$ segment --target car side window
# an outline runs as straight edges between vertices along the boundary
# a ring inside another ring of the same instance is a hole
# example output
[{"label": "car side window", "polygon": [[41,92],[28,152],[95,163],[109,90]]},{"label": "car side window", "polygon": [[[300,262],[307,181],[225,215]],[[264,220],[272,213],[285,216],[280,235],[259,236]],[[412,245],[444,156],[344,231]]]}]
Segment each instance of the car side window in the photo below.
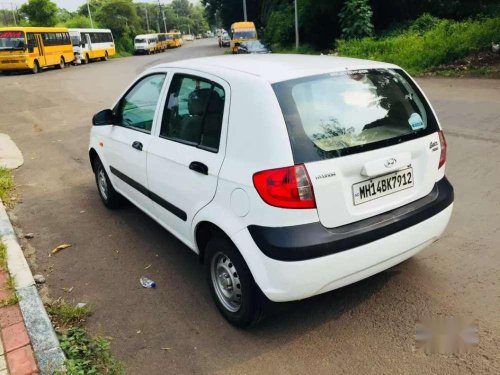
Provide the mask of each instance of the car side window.
[{"label": "car side window", "polygon": [[214,152],[218,152],[221,133],[225,99],[225,91],[220,85],[205,79],[188,75],[176,74],[173,78],[168,94],[161,125],[160,137],[202,148]]},{"label": "car side window", "polygon": [[149,133],[151,132],[154,116],[160,95],[166,76],[167,75],[166,74],[155,74],[147,76],[137,83],[121,100],[116,114],[118,125],[137,130]]}]

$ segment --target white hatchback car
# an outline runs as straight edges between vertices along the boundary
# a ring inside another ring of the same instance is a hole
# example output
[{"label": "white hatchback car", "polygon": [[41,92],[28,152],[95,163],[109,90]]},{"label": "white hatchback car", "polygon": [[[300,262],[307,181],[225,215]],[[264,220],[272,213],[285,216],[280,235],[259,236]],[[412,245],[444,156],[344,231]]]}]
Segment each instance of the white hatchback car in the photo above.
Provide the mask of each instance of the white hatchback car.
[{"label": "white hatchback car", "polygon": [[89,154],[101,198],[107,207],[116,207],[124,196],[197,253],[206,267],[208,282],[216,304],[226,319],[237,326],[246,326],[260,317],[265,296],[274,302],[298,300],[329,291],[368,277],[408,259],[439,238],[449,222],[453,204],[453,189],[445,176],[446,142],[434,111],[416,83],[398,66],[377,62],[324,56],[276,55],[243,55],[196,59],[161,65],[146,71],[129,87],[112,108],[94,115]]}]

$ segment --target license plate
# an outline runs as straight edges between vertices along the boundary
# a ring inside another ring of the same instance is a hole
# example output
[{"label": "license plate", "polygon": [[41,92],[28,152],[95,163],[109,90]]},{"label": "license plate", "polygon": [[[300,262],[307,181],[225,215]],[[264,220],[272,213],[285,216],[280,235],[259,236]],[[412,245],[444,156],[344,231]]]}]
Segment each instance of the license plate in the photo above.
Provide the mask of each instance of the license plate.
[{"label": "license plate", "polygon": [[413,171],[411,167],[408,168],[357,183],[352,186],[354,205],[358,205],[390,194],[410,188],[414,186]]}]

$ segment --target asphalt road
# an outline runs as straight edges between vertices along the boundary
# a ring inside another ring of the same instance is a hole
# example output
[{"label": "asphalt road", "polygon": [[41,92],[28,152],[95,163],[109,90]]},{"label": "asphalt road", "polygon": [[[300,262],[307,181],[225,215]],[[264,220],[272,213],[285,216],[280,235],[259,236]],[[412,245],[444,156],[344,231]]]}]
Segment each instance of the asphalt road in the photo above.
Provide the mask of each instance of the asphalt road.
[{"label": "asphalt road", "polygon": [[[0,76],[0,132],[9,134],[23,152],[26,162],[15,174],[17,202],[9,213],[19,233],[35,232],[35,239],[21,241],[34,270],[47,276],[48,291],[51,297],[91,303],[94,313],[87,324],[92,332],[113,337],[113,351],[131,374],[202,373],[385,373],[430,374],[500,373],[499,353],[500,313],[499,283],[500,256],[500,81],[465,79],[419,79],[435,107],[445,129],[449,146],[447,173],[456,190],[455,212],[444,237],[414,258],[390,270],[353,285],[304,301],[275,306],[271,315],[258,326],[247,330],[237,330],[224,321],[214,307],[197,257],[171,235],[131,205],[116,211],[109,211],[100,202],[88,161],[87,150],[91,118],[94,113],[109,106],[133,79],[146,68],[161,62],[222,53],[213,39],[194,42],[160,55],[131,57],[69,68],[63,71],[51,70],[38,75]],[[429,314],[472,317],[479,322],[480,344],[472,353],[460,355],[428,355],[413,351],[415,320]],[[143,274],[153,278],[159,284],[156,290],[143,290],[138,281]],[[72,243],[72,247],[50,257],[50,250],[61,243]]]}]

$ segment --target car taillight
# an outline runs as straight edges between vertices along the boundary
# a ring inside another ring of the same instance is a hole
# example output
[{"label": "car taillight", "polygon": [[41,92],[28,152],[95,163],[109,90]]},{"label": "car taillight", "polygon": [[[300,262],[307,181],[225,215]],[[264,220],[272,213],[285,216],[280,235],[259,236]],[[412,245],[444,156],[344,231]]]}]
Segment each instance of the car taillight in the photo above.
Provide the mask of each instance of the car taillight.
[{"label": "car taillight", "polygon": [[441,153],[440,152],[440,157],[438,169],[442,167],[445,163],[446,161],[447,143],[442,130],[441,129],[438,133],[439,137]]},{"label": "car taillight", "polygon": [[307,208],[315,208],[316,206],[313,189],[312,185],[304,165],[296,165],[294,166],[258,172],[253,175],[253,182],[256,189],[263,200],[268,204],[276,207],[304,209]]}]

